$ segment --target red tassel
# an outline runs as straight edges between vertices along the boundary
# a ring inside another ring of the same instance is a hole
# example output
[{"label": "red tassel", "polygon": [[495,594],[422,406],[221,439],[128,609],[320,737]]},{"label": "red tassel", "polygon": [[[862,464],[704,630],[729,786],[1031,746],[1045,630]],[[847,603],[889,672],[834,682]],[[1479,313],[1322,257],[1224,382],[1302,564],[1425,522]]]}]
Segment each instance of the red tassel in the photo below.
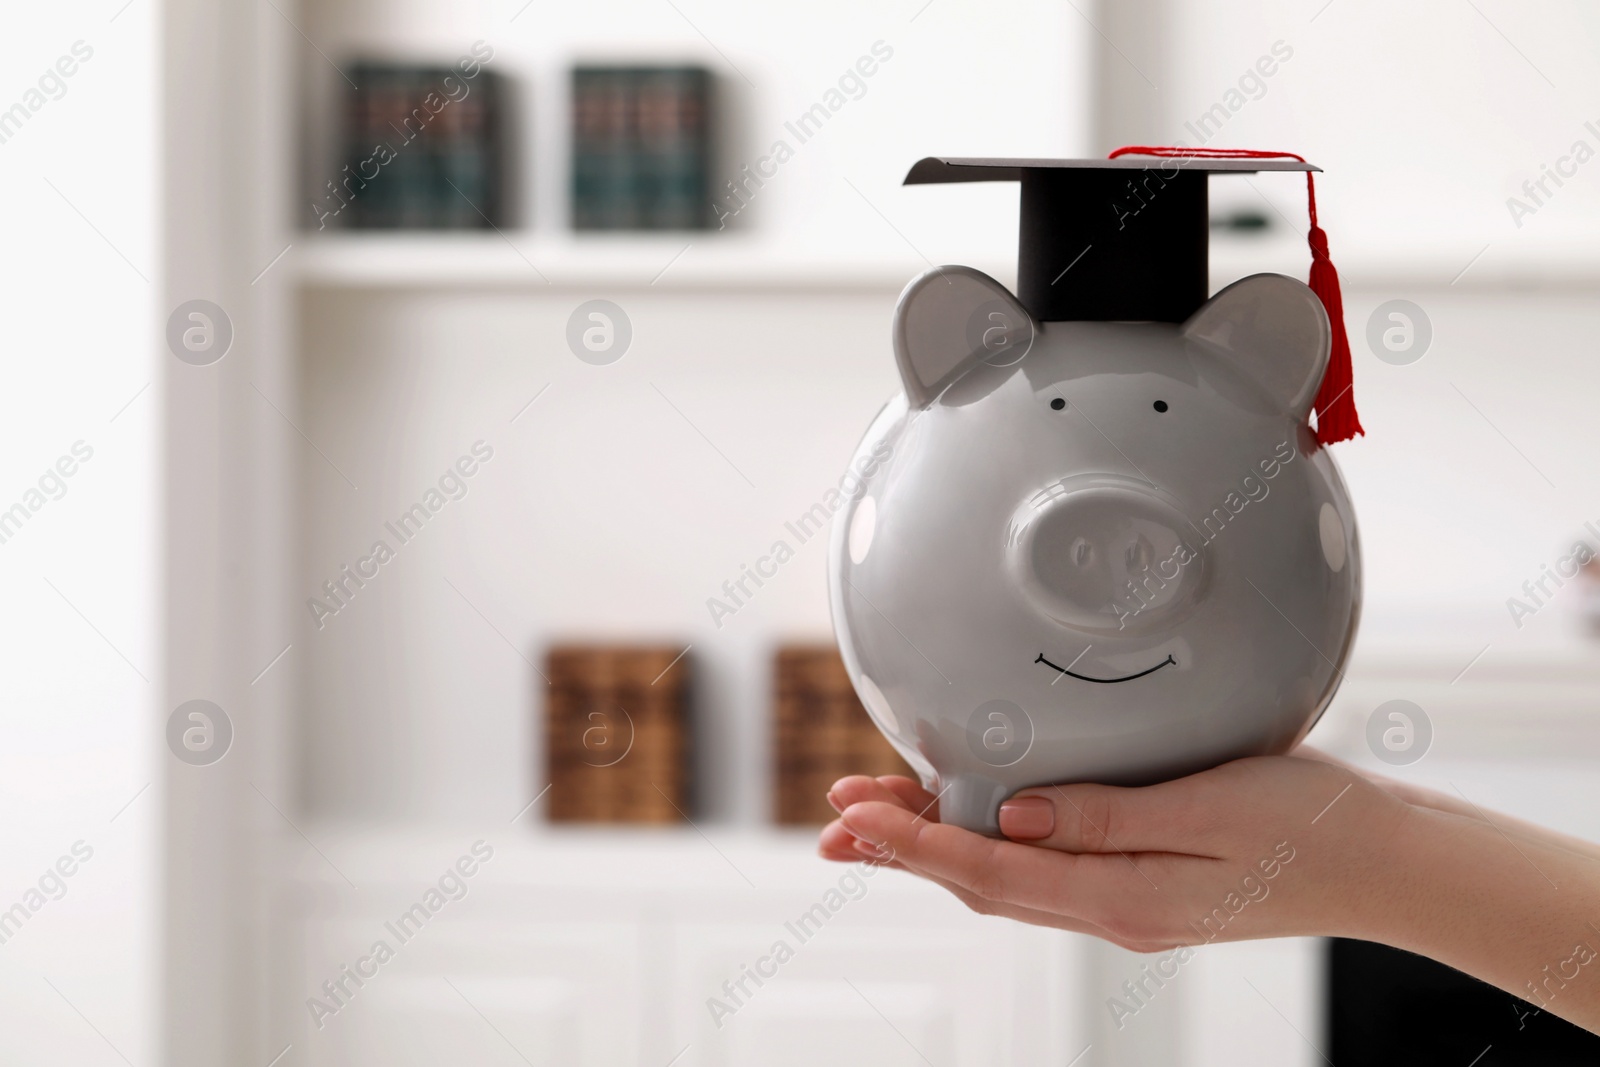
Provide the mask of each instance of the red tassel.
[{"label": "red tassel", "polygon": [[[1322,445],[1330,445],[1364,434],[1354,402],[1351,352],[1344,320],[1340,282],[1329,254],[1327,235],[1318,224],[1313,173],[1306,171],[1309,222],[1308,243],[1313,257],[1307,284],[1321,301],[1329,318],[1332,334],[1330,360],[1314,403],[1317,419],[1317,438]],[[1305,162],[1303,157],[1293,153],[1234,149],[1195,149],[1165,146],[1125,146],[1114,151],[1107,157],[1113,159],[1126,155],[1147,155],[1166,158],[1223,159],[1288,158]]]}]

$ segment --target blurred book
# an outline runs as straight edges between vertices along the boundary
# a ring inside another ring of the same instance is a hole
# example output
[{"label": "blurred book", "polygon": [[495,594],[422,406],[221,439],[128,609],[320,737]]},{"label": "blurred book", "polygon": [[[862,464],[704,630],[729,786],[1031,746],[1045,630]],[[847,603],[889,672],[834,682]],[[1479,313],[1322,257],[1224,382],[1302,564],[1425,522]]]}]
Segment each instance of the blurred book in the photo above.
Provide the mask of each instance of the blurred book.
[{"label": "blurred book", "polygon": [[556,822],[675,823],[689,818],[689,663],[680,646],[565,645],[552,648],[547,657],[548,688],[545,726],[549,819]]},{"label": "blurred book", "polygon": [[704,67],[577,67],[572,75],[572,224],[576,230],[656,230],[709,228],[713,220],[710,190],[711,142],[711,74]]},{"label": "blurred book", "polygon": [[796,645],[780,647],[775,656],[775,818],[782,825],[821,825],[836,817],[825,796],[835,780],[851,774],[916,776],[872,722],[855,693],[837,648],[831,645]]},{"label": "blurred book", "polygon": [[355,87],[346,91],[340,173],[317,192],[321,210],[333,212],[323,223],[361,229],[482,229],[506,225],[505,164],[505,80],[482,68],[470,79],[452,67],[362,62],[348,68]]}]

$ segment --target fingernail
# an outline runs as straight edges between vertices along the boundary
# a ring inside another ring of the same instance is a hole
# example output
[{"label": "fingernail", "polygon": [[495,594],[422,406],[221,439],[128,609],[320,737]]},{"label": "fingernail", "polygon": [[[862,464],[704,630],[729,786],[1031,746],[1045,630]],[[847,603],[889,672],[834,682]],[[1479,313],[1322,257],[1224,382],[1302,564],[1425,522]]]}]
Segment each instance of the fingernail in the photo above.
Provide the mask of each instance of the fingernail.
[{"label": "fingernail", "polygon": [[837,798],[834,792],[830,790],[826,795],[829,803],[837,813],[842,813],[844,808]]},{"label": "fingernail", "polygon": [[999,825],[1002,833],[1011,838],[1037,839],[1049,836],[1054,829],[1054,806],[1048,799],[1041,797],[1027,797],[1008,800],[1002,804],[999,811]]},{"label": "fingernail", "polygon": [[884,854],[882,847],[860,839],[856,839],[852,843],[853,849],[862,855],[872,859],[882,859]]}]

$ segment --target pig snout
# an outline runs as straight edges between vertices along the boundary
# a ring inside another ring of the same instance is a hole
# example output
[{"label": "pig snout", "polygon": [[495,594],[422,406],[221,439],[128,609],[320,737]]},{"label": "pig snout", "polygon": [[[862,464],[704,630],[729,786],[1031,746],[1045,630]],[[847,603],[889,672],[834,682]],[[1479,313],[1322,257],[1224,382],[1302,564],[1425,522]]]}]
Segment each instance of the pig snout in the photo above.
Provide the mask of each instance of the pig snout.
[{"label": "pig snout", "polygon": [[1065,626],[1092,633],[1141,633],[1171,625],[1190,610],[1204,592],[1205,566],[1201,536],[1167,495],[1143,483],[1115,476],[1082,476],[1055,483],[1028,499],[1014,516],[1008,545],[1011,571],[1035,606]]}]

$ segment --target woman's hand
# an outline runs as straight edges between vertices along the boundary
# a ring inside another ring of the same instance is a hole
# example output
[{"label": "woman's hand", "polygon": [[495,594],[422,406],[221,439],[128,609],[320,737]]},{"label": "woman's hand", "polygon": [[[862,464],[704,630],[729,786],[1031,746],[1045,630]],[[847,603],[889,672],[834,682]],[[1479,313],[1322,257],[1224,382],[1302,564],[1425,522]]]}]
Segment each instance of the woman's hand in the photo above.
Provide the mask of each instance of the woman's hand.
[{"label": "woman's hand", "polygon": [[999,822],[1006,841],[939,824],[937,799],[909,779],[853,777],[840,780],[828,796],[841,817],[823,829],[818,851],[829,860],[882,862],[936,882],[979,913],[1088,933],[1141,953],[1214,941],[1296,935],[1344,936],[1376,941],[1432,957],[1600,1033],[1600,847],[1477,807],[1470,801],[1375,777],[1308,750],[1304,756],[1245,758],[1186,778],[1139,789],[1080,784],[1022,790],[1002,805]]},{"label": "woman's hand", "polygon": [[1382,902],[1389,880],[1385,858],[1388,845],[1413,808],[1345,766],[1292,756],[1244,759],[1170,783],[1136,789],[1077,784],[1024,790],[1001,805],[1000,827],[1010,840],[997,840],[938,823],[936,799],[908,779],[852,777],[841,780],[829,796],[842,817],[822,832],[821,853],[832,860],[882,859],[944,886],[976,911],[1089,933],[1141,952],[1209,941],[1306,934],[1362,935],[1365,911]]}]

